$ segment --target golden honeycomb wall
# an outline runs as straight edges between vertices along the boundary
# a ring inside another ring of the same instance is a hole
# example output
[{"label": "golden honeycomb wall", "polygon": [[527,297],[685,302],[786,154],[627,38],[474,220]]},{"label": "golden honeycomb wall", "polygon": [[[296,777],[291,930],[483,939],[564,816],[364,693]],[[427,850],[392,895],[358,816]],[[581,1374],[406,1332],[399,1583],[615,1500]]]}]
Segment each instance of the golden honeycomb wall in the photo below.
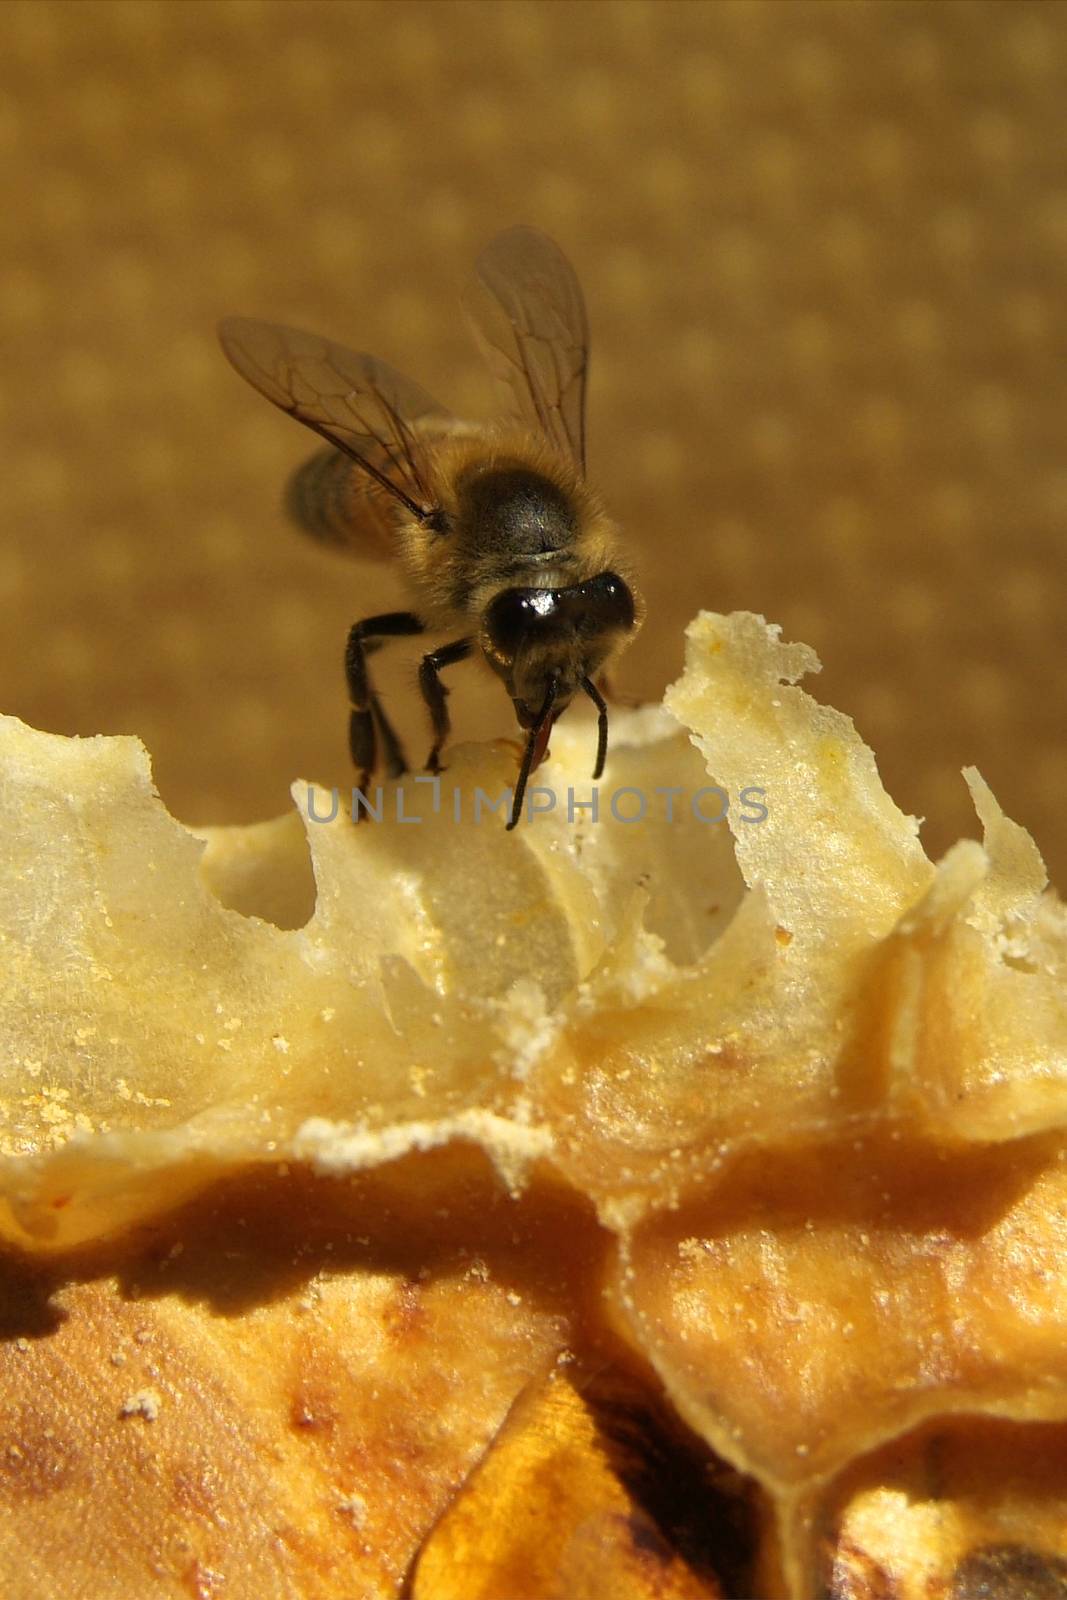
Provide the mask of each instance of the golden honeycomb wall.
[{"label": "golden honeycomb wall", "polygon": [[[819,697],[854,714],[903,808],[926,815],[933,854],[973,824],[959,767],[973,761],[1065,880],[1067,757],[1064,547],[1067,399],[1062,294],[1067,235],[1067,11],[1040,3],[511,3],[31,3],[2,8],[0,140],[6,177],[0,258],[0,386],[6,534],[0,549],[2,707],[47,730],[141,733],[170,807],[187,821],[246,820],[279,812],[296,773],[327,780],[345,772],[342,643],[349,621],[400,598],[391,576],[304,546],[282,524],[280,482],[311,441],[240,385],[217,352],[213,324],[228,311],[305,324],[382,355],[461,410],[477,410],[488,392],[456,307],[472,255],[498,227],[529,220],[560,238],[585,282],[594,328],[592,467],[646,562],[651,619],[627,667],[626,687],[656,695],[681,666],[681,626],[698,607],[758,609],[816,647],[826,666]],[[507,704],[475,674],[456,674],[459,733],[509,729]],[[393,693],[410,696],[411,669],[400,650]]]}]

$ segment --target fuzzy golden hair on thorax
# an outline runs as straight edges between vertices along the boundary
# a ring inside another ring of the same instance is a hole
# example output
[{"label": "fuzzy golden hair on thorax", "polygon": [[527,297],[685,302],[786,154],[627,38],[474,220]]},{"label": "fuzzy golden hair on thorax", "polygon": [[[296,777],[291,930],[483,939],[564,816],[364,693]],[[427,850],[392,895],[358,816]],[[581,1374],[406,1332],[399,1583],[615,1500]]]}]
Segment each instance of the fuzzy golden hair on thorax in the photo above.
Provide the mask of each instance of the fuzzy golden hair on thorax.
[{"label": "fuzzy golden hair on thorax", "polygon": [[551,446],[530,436],[530,431],[502,424],[477,430],[465,428],[435,441],[432,452],[434,499],[448,531],[436,535],[402,513],[398,519],[398,541],[408,578],[432,599],[432,613],[445,627],[459,622],[455,601],[457,570],[463,567],[463,583],[470,597],[464,609],[476,616],[496,591],[510,582],[524,581],[518,561],[508,565],[508,552],[472,552],[464,525],[464,489],[469,490],[473,480],[508,471],[524,471],[544,478],[573,512],[573,534],[555,560],[530,563],[529,581],[547,587],[573,584],[610,569],[630,580],[630,567],[621,550],[618,531],[604,509],[599,493]]}]

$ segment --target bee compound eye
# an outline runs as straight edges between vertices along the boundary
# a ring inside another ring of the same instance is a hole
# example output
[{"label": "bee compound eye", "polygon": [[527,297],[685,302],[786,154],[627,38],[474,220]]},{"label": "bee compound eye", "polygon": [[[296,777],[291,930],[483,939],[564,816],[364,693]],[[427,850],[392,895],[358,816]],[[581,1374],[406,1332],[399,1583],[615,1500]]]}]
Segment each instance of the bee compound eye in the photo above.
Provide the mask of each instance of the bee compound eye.
[{"label": "bee compound eye", "polygon": [[599,628],[630,630],[635,621],[635,608],[632,593],[623,579],[613,572],[606,571],[584,584],[581,590],[584,606],[591,621]]},{"label": "bee compound eye", "polygon": [[525,622],[525,603],[523,595],[518,591],[510,590],[502,593],[495,598],[487,610],[485,617],[485,630],[492,647],[503,657],[512,658],[523,635]]},{"label": "bee compound eye", "polygon": [[485,620],[486,635],[493,650],[500,658],[513,659],[521,647],[556,612],[558,600],[555,591],[531,589],[508,589],[498,595],[487,609]]}]

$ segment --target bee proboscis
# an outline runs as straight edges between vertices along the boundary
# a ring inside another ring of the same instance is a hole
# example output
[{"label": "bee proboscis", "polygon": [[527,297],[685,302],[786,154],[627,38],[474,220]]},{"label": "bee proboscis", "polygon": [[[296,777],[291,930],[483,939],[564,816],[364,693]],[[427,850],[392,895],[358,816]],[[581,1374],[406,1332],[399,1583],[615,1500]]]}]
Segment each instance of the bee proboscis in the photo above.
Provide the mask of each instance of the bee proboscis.
[{"label": "bee proboscis", "polygon": [[599,735],[593,780],[601,776],[607,752],[607,709],[600,675],[641,625],[643,605],[619,553],[616,530],[585,478],[585,402],[589,344],[585,301],[571,265],[551,238],[521,225],[499,234],[480,255],[465,306],[484,354],[509,406],[511,419],[480,428],[460,421],[418,386],[380,361],[304,332],[245,318],[227,318],[219,328],[223,349],[236,370],[269,400],[319,434],[329,445],[297,471],[289,486],[287,508],[303,529],[362,555],[399,559],[412,596],[412,609],[365,618],[350,630],[345,659],[350,706],[350,750],[365,790],[381,758],[391,779],[408,770],[402,747],[370,680],[366,657],[388,637],[438,632],[455,636],[423,656],[418,679],[434,733],[426,768],[436,774],[451,729],[441,671],[478,651],[505,684],[526,737],[508,828],[518,822],[529,776],[543,758],[553,724],[580,689],[597,706]]}]

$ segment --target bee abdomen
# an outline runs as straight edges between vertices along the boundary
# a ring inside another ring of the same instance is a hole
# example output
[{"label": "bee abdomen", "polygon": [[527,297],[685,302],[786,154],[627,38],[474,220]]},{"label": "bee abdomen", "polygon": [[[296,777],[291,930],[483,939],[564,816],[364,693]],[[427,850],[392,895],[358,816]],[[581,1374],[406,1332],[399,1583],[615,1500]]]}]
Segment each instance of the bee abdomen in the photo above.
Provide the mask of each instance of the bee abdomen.
[{"label": "bee abdomen", "polygon": [[334,544],[350,544],[353,536],[353,473],[359,470],[349,458],[336,449],[329,448],[318,452],[295,470],[286,486],[284,501],[286,512],[301,530],[321,541]]}]

